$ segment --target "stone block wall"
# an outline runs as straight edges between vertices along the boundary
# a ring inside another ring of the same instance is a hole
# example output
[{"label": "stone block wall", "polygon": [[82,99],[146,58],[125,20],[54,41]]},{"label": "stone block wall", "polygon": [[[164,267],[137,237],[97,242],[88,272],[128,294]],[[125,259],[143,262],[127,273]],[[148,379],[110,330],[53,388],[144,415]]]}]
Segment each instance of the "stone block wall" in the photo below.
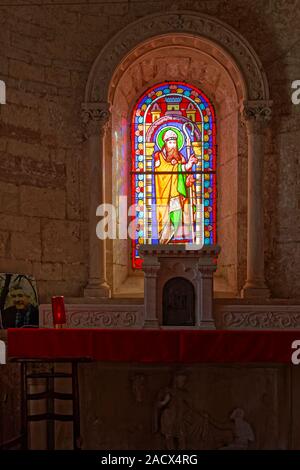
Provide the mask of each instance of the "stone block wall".
[{"label": "stone block wall", "polygon": [[299,297],[300,279],[298,275],[300,254],[299,231],[300,214],[299,193],[299,144],[300,107],[291,103],[291,82],[300,78],[300,44],[298,40],[300,27],[300,9],[298,0],[252,0],[248,2],[242,0],[200,1],[184,0],[148,1],[110,0],[95,4],[82,0],[82,4],[39,5],[0,6],[0,78],[7,84],[7,104],[0,107],[0,271],[26,272],[37,277],[41,302],[47,302],[52,295],[81,296],[87,279],[88,233],[87,221],[88,203],[87,164],[80,111],[87,79],[92,64],[101,49],[113,35],[132,21],[151,13],[181,10],[197,11],[215,16],[238,30],[250,43],[259,55],[267,75],[274,104],[273,120],[269,130],[265,164],[265,200],[266,276],[274,297]]}]

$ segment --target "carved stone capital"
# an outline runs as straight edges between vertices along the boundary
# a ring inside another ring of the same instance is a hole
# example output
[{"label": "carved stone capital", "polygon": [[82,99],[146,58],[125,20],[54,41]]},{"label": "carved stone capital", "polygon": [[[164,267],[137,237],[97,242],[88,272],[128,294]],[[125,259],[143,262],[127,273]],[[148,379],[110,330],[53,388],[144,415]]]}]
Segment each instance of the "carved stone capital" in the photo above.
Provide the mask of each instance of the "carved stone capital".
[{"label": "carved stone capital", "polygon": [[216,270],[217,266],[216,265],[214,266],[198,266],[199,274],[202,279],[213,279],[213,274]]},{"label": "carved stone capital", "polygon": [[105,102],[99,102],[94,103],[82,103],[82,121],[85,128],[85,132],[87,137],[92,135],[96,135],[103,136],[106,130],[111,115],[110,111],[110,107],[109,103]]},{"label": "carved stone capital", "polygon": [[143,270],[146,278],[157,278],[157,275],[160,268],[160,264],[146,265],[144,262],[143,266]]},{"label": "carved stone capital", "polygon": [[249,101],[244,103],[241,109],[241,114],[243,123],[245,124],[248,132],[253,132],[257,133],[262,132],[271,119],[272,109],[272,101]]}]

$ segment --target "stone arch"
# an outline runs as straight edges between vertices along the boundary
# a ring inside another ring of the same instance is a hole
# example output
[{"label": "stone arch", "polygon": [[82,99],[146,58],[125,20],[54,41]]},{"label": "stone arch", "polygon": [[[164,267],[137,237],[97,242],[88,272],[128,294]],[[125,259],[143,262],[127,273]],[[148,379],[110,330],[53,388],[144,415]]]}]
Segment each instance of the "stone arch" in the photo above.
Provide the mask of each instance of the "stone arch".
[{"label": "stone arch", "polygon": [[[88,79],[83,106],[83,119],[87,127],[90,168],[89,186],[94,189],[90,192],[90,261],[89,280],[85,295],[92,296],[106,297],[110,295],[111,274],[106,273],[107,260],[116,251],[110,242],[98,240],[95,236],[95,228],[97,221],[95,215],[97,206],[103,201],[111,202],[106,190],[112,183],[111,171],[108,171],[108,154],[112,155],[112,138],[111,125],[116,91],[133,63],[136,64],[151,51],[174,46],[178,48],[188,47],[197,51],[214,63],[223,71],[223,80],[227,80],[234,89],[232,93],[236,95],[235,112],[241,111],[241,118],[245,120],[248,137],[248,193],[247,278],[245,286],[250,295],[266,296],[267,291],[264,281],[263,248],[262,228],[263,224],[262,205],[262,161],[263,125],[270,117],[269,87],[259,59],[253,49],[241,35],[222,22],[206,15],[193,14],[189,11],[162,15],[150,15],[130,24],[112,38],[102,50],[93,65]],[[129,99],[128,110],[136,97],[133,93]],[[141,91],[149,86],[148,82],[139,87]],[[106,174],[106,188],[104,188],[103,174]],[[137,278],[129,281],[136,285]],[[165,79],[174,79],[174,77],[165,77]]]},{"label": "stone arch", "polygon": [[96,59],[89,74],[85,94],[85,102],[107,101],[111,79],[117,67],[129,53],[135,49],[137,45],[162,34],[179,33],[184,33],[203,38],[208,46],[219,47],[218,55],[231,63],[232,72],[239,71],[244,80],[244,100],[269,100],[269,89],[266,77],[261,63],[257,55],[249,43],[235,30],[221,21],[207,15],[184,11],[176,13],[164,14],[155,14],[144,17],[128,25],[112,38],[104,47]]}]

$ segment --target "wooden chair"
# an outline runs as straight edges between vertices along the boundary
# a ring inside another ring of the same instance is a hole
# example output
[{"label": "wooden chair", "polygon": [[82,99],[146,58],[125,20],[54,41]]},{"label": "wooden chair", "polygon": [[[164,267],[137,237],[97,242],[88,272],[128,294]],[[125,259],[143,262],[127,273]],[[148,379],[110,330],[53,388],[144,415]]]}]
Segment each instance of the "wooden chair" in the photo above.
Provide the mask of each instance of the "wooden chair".
[{"label": "wooden chair", "polygon": [[[47,450],[55,450],[55,421],[72,422],[73,426],[73,450],[80,450],[81,443],[80,432],[80,410],[79,395],[78,372],[78,363],[86,360],[80,359],[61,358],[59,359],[17,359],[21,366],[21,449],[28,449],[28,426],[30,422],[47,421]],[[41,414],[29,414],[29,409],[28,402],[35,400],[40,400],[45,398],[47,405],[46,412]],[[63,414],[55,413],[55,400],[63,400],[72,402],[72,414]],[[28,381],[31,380],[31,384],[34,384],[34,380],[45,379],[46,385],[46,390],[39,393],[29,393],[29,386]],[[63,378],[70,380],[70,393],[55,392],[55,380]],[[50,370],[45,372],[33,372],[28,370],[28,364],[50,364]],[[55,371],[55,363],[67,363],[71,364],[71,373]]]}]

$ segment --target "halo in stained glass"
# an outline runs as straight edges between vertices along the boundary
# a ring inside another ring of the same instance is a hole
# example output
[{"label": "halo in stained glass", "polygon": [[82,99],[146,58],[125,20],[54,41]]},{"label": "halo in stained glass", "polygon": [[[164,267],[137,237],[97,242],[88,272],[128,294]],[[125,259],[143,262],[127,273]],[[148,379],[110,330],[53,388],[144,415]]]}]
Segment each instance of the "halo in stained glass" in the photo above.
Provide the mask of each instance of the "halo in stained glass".
[{"label": "halo in stained glass", "polygon": [[158,132],[156,140],[157,145],[160,149],[164,146],[163,135],[164,135],[166,131],[170,130],[174,131],[177,135],[178,145],[179,150],[181,150],[183,146],[184,140],[184,138],[181,131],[178,128],[170,126],[165,126],[167,127],[164,127]]}]

